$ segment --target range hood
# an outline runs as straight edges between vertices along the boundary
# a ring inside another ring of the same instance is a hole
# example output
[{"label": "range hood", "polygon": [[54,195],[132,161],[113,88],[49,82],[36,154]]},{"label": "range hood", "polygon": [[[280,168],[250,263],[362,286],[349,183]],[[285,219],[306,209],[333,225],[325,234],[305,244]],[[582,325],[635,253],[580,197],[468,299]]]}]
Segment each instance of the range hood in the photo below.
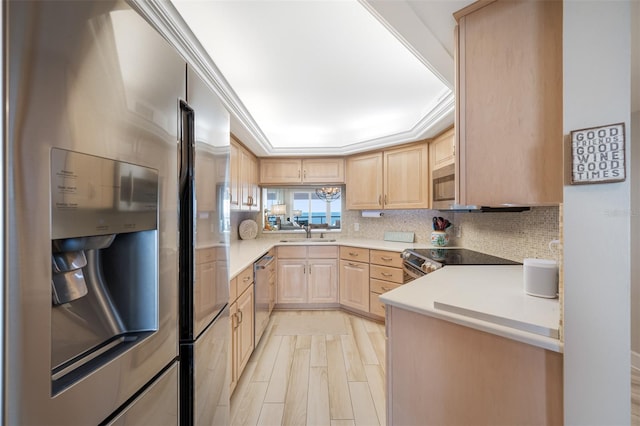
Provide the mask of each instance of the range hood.
[{"label": "range hood", "polygon": [[436,209],[440,211],[459,212],[521,212],[530,210],[530,206],[510,205],[491,206],[469,205],[465,205],[453,203],[447,208]]}]

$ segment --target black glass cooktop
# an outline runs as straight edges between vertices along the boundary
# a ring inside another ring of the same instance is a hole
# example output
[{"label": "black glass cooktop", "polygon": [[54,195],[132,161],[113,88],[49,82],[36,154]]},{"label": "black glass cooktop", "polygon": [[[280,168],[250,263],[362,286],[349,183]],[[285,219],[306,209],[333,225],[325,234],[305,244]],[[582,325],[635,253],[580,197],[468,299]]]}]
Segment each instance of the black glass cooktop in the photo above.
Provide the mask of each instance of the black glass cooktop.
[{"label": "black glass cooktop", "polygon": [[429,259],[444,265],[517,265],[521,263],[471,250],[465,249],[429,248],[431,249],[410,249],[409,251],[424,259]]}]

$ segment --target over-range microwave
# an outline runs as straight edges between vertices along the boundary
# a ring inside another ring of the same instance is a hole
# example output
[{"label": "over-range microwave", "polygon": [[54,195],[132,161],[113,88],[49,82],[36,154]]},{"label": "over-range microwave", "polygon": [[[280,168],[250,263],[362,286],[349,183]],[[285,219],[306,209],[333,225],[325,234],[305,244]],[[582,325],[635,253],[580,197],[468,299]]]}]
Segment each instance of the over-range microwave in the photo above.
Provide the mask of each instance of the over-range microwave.
[{"label": "over-range microwave", "polygon": [[436,210],[445,210],[463,212],[520,212],[530,210],[529,206],[509,205],[492,206],[476,205],[462,205],[457,203],[456,196],[456,187],[455,164],[451,164],[432,170],[432,208]]},{"label": "over-range microwave", "polygon": [[432,170],[432,209],[451,209],[455,202],[455,164],[451,164]]}]

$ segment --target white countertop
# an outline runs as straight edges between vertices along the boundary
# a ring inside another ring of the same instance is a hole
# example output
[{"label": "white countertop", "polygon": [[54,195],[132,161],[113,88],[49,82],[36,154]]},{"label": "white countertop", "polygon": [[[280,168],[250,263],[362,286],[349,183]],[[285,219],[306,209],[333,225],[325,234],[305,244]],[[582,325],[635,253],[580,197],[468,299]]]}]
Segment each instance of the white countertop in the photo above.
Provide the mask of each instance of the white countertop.
[{"label": "white countertop", "polygon": [[[299,238],[299,241],[283,243],[274,238],[258,238],[251,240],[243,240],[233,241],[230,246],[230,278],[236,276],[274,246],[285,245],[327,245],[350,246],[372,249],[395,251],[400,252],[408,248],[434,248],[428,244],[394,242],[381,240],[363,239],[337,239],[333,242],[313,242],[309,241],[304,238]],[[284,235],[282,239],[294,239]],[[330,235],[326,239],[333,239],[334,237]]]},{"label": "white countertop", "polygon": [[562,352],[564,346],[558,337],[560,310],[558,299],[548,299],[531,296],[524,293],[523,280],[523,267],[519,265],[477,265],[454,266],[450,265],[445,267],[384,294],[378,299],[387,304],[497,335],[557,352]]}]

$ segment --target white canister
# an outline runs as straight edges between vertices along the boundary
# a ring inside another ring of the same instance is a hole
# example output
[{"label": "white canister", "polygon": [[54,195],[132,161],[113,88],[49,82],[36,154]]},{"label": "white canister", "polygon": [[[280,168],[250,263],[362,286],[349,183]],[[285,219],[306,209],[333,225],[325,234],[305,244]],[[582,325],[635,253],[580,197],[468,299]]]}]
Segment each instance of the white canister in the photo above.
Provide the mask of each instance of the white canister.
[{"label": "white canister", "polygon": [[542,259],[528,258],[524,260],[524,289],[527,294],[534,296],[548,298],[556,298],[558,295],[558,266],[556,261],[547,259]]}]

